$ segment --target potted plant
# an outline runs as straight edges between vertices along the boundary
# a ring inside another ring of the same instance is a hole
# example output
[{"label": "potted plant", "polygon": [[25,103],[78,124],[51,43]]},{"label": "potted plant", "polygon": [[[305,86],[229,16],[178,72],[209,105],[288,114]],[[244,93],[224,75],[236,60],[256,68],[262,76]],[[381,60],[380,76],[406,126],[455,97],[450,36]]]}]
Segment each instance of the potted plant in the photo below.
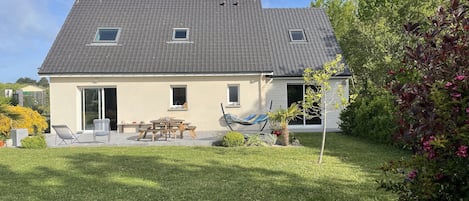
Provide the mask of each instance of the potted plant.
[{"label": "potted plant", "polygon": [[6,143],[6,136],[2,134],[0,134],[0,147],[4,147]]},{"label": "potted plant", "polygon": [[282,138],[281,136],[280,138],[282,143],[282,145],[287,146],[289,145],[289,134],[288,125],[290,121],[295,119],[300,115],[302,114],[302,111],[299,106],[295,103],[292,103],[289,108],[283,109],[281,108],[274,111],[275,112],[270,112],[268,113],[269,119],[272,123],[272,125],[277,125],[279,126],[274,126],[274,132],[278,132],[275,127],[277,127],[280,129]]}]

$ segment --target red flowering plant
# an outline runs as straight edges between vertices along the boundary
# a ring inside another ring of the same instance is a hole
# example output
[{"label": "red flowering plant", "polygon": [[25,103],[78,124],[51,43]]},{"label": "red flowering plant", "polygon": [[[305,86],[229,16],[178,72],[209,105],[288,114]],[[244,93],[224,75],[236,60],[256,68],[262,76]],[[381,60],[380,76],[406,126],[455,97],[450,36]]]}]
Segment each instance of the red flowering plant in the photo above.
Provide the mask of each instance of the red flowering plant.
[{"label": "red flowering plant", "polygon": [[402,68],[397,72],[390,73],[391,80],[388,86],[397,98],[396,105],[398,109],[396,116],[398,120],[399,129],[394,138],[407,145],[413,152],[413,158],[388,163],[382,167],[385,174],[393,173],[399,175],[401,179],[396,180],[392,179],[380,181],[381,188],[395,192],[399,195],[399,200],[464,200],[469,199],[469,160],[467,151],[469,143],[469,34],[468,1],[461,3],[457,0],[452,0],[447,9],[440,7],[432,20],[427,31],[423,30],[421,24],[409,24],[404,27],[411,38],[415,39],[415,45],[407,48]]}]

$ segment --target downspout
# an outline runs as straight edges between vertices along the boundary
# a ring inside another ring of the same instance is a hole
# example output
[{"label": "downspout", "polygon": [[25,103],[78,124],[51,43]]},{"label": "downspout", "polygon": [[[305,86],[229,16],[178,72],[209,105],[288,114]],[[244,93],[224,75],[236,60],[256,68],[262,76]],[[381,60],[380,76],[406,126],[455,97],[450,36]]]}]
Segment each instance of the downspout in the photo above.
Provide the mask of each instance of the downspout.
[{"label": "downspout", "polygon": [[[264,74],[265,73],[261,73],[259,77],[258,88],[258,112],[259,114],[263,112],[262,110],[264,103],[263,105],[264,100],[263,102],[262,89],[262,82]],[[259,125],[259,129],[261,129],[262,125],[261,124],[257,124]]]},{"label": "downspout", "polygon": [[259,78],[258,87],[258,113],[261,113],[262,111],[263,104],[262,87],[262,79],[264,75],[264,73],[261,73]]}]

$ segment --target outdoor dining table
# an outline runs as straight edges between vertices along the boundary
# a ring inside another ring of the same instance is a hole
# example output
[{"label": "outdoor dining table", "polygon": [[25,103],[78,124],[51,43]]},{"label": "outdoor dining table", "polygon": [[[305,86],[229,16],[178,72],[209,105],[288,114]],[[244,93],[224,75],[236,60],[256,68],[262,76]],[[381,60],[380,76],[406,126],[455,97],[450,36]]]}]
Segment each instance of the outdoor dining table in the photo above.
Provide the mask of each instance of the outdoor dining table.
[{"label": "outdoor dining table", "polygon": [[192,138],[196,138],[195,130],[196,126],[189,126],[190,123],[186,122],[183,121],[185,120],[173,118],[161,118],[159,119],[150,121],[152,125],[151,127],[150,127],[145,130],[141,130],[141,131],[137,139],[138,140],[143,136],[145,139],[147,132],[151,132],[153,133],[152,140],[153,142],[156,135],[160,131],[160,135],[165,137],[166,141],[168,137],[169,134],[169,136],[173,135],[176,140],[176,131],[180,131],[180,137],[182,140],[183,136],[183,132],[188,129]]}]

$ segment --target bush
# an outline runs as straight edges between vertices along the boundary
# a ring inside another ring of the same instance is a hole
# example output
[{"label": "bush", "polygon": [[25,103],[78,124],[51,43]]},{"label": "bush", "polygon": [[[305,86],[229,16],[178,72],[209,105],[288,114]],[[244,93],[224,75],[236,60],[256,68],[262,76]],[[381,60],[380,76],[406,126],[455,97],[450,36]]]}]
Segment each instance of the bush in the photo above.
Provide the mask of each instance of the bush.
[{"label": "bush", "polygon": [[244,145],[244,140],[245,142],[244,136],[242,133],[233,131],[229,131],[223,138],[222,145],[226,147],[235,147]]},{"label": "bush", "polygon": [[248,146],[265,146],[267,145],[261,137],[260,134],[255,134],[253,135],[249,135],[247,139],[246,144]]},{"label": "bush", "polygon": [[395,162],[391,162],[383,167],[385,174],[392,174],[400,176],[400,180],[388,179],[380,182],[382,188],[398,193],[400,200],[469,200],[469,156],[468,152],[469,142],[469,57],[469,42],[468,33],[469,29],[468,2],[453,0],[448,8],[440,8],[435,16],[431,20],[431,26],[427,31],[417,24],[410,23],[404,26],[413,39],[419,42],[415,45],[407,48],[402,67],[399,71],[388,73],[393,76],[389,88],[400,98],[397,102],[398,110],[396,114],[399,124],[399,129],[395,137],[413,149],[413,157]]},{"label": "bush", "polygon": [[28,149],[42,149],[47,148],[47,144],[44,135],[40,135],[36,136],[30,136],[25,138],[21,140],[22,147]]},{"label": "bush", "polygon": [[344,134],[358,137],[376,142],[390,144],[394,143],[392,137],[393,134],[396,127],[393,114],[396,110],[394,104],[394,97],[384,89],[372,89],[367,92],[363,93],[340,114],[340,121],[339,126]]},{"label": "bush", "polygon": [[28,129],[28,133],[31,134],[42,133],[48,126],[46,119],[37,112],[29,108],[18,106],[11,106],[10,105],[6,106],[6,111],[19,115],[19,119],[13,120],[5,115],[0,115],[0,132],[8,137],[11,129],[18,128],[24,128]]}]

